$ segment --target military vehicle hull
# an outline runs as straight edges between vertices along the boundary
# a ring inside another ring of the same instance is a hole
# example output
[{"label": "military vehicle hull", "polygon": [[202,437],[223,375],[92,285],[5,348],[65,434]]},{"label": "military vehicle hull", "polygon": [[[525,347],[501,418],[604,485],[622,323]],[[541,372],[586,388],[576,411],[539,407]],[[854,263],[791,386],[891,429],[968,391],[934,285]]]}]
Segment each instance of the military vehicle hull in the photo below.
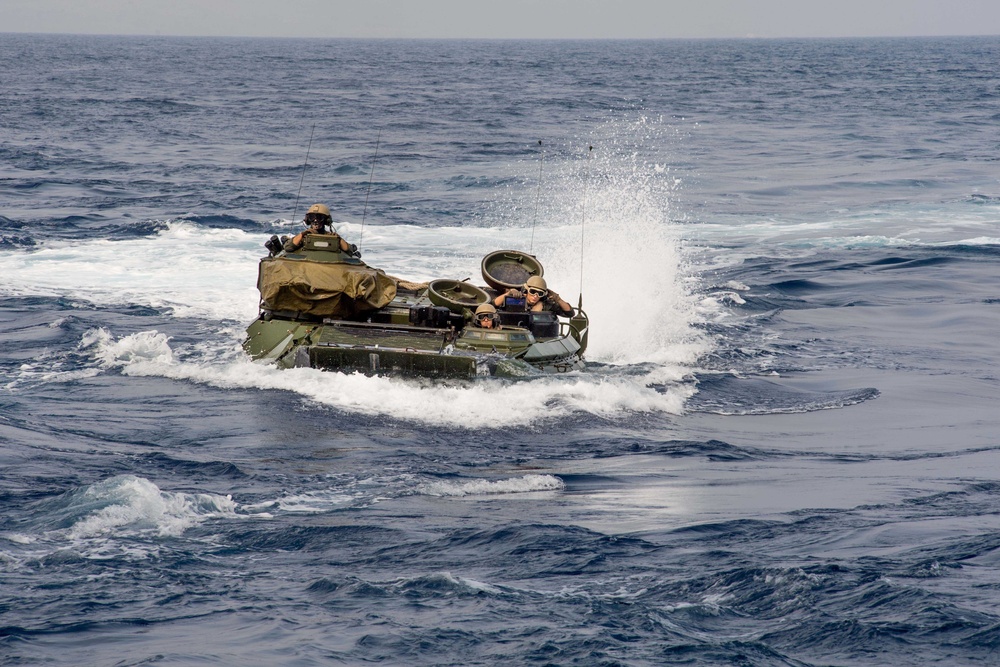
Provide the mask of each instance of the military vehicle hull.
[{"label": "military vehicle hull", "polygon": [[[253,359],[273,363],[282,368],[307,367],[339,372],[438,378],[527,377],[550,373],[565,373],[581,369],[590,325],[582,309],[567,321],[560,321],[552,312],[500,312],[498,329],[480,328],[472,324],[474,308],[499,294],[499,290],[446,279],[418,285],[387,276],[340,252],[309,244],[299,253],[283,253],[262,259],[258,283],[262,295],[261,314],[248,328],[243,348]],[[322,289],[309,280],[325,281]],[[351,294],[334,293],[342,286]],[[338,264],[348,278],[338,274]],[[385,288],[389,280],[395,289]]]}]

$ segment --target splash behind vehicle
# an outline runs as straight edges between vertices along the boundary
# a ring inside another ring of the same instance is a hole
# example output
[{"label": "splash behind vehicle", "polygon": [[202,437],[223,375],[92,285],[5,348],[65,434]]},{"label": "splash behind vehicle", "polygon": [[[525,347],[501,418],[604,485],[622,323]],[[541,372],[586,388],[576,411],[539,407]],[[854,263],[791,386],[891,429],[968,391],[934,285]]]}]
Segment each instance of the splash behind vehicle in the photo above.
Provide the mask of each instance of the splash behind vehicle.
[{"label": "splash behind vehicle", "polygon": [[524,377],[545,373],[563,373],[581,369],[590,326],[586,313],[577,308],[569,321],[562,321],[552,311],[518,312],[516,301],[511,310],[499,309],[498,328],[488,329],[474,325],[475,308],[524,283],[532,275],[542,276],[544,269],[533,255],[508,249],[491,253],[482,260],[482,274],[487,287],[445,278],[419,284],[393,277],[340,249],[339,236],[315,233],[305,238],[303,247],[294,252],[283,252],[274,238],[266,244],[271,253],[260,261],[258,279],[261,300],[259,317],[248,327],[243,349],[255,360],[270,361],[283,368],[308,367],[334,371],[426,377],[471,378],[490,376]]}]

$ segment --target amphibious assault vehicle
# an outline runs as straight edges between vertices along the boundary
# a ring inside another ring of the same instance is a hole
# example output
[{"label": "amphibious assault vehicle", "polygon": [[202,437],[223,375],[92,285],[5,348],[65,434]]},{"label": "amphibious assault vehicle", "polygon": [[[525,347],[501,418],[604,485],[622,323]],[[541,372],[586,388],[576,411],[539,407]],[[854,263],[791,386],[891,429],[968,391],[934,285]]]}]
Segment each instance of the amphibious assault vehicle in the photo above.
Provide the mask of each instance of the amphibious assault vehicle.
[{"label": "amphibious assault vehicle", "polygon": [[475,325],[475,309],[513,288],[520,288],[529,277],[543,275],[543,265],[531,254],[510,250],[495,251],[482,259],[481,270],[486,286],[478,287],[466,281],[440,279],[418,284],[390,276],[342,250],[336,234],[311,234],[296,252],[282,252],[276,238],[266,244],[271,253],[260,261],[258,279],[261,300],[259,317],[248,327],[243,347],[253,359],[271,361],[284,368],[309,367],[334,371],[425,377],[473,378],[490,376],[523,377],[546,373],[563,373],[580,369],[588,340],[589,320],[582,308],[575,308],[572,317],[562,321],[552,311],[524,312],[523,303],[509,297],[498,313],[499,328],[486,329]]}]

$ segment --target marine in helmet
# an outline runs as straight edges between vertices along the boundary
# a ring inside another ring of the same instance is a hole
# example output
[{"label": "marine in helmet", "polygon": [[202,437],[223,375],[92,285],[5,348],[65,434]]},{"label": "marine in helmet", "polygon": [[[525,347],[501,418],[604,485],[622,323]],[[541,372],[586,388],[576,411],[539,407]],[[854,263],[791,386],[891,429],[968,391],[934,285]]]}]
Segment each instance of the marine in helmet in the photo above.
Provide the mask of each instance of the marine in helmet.
[{"label": "marine in helmet", "polygon": [[[561,298],[556,292],[548,289],[546,281],[540,276],[530,276],[520,289],[514,288],[498,295],[492,303],[497,307],[504,307],[508,310],[513,309],[507,305],[508,297],[515,300],[524,299],[523,311],[536,311],[550,310],[561,316],[572,317],[574,312],[572,306]],[[515,310],[520,308],[514,306]]]},{"label": "marine in helmet", "polygon": [[318,203],[311,206],[305,214],[304,223],[309,227],[294,236],[285,240],[282,248],[287,252],[296,252],[304,245],[305,237],[312,234],[324,234],[336,237],[339,241],[340,250],[360,258],[360,253],[355,244],[349,244],[332,229],[332,219],[329,208],[325,204]]},{"label": "marine in helmet", "polygon": [[475,325],[482,328],[491,329],[497,329],[501,328],[498,319],[497,310],[491,303],[483,303],[475,310]]}]

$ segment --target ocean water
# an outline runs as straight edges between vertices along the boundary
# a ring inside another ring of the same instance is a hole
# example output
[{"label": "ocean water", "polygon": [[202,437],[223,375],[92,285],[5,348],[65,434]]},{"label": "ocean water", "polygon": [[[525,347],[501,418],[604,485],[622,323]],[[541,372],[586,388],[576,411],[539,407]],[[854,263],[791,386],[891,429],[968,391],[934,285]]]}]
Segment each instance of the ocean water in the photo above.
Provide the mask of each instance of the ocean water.
[{"label": "ocean water", "polygon": [[[1000,38],[782,41],[483,42],[131,38],[3,34],[0,42],[0,665],[984,665],[1000,661],[1000,77]],[[591,315],[587,370],[566,377],[446,384],[274,368],[249,362],[239,348],[245,326],[257,315],[256,266],[268,236],[297,230],[307,205],[329,203],[340,230],[372,264],[407,279],[479,278],[479,259],[496,248],[529,249],[543,262],[551,286]]]}]

